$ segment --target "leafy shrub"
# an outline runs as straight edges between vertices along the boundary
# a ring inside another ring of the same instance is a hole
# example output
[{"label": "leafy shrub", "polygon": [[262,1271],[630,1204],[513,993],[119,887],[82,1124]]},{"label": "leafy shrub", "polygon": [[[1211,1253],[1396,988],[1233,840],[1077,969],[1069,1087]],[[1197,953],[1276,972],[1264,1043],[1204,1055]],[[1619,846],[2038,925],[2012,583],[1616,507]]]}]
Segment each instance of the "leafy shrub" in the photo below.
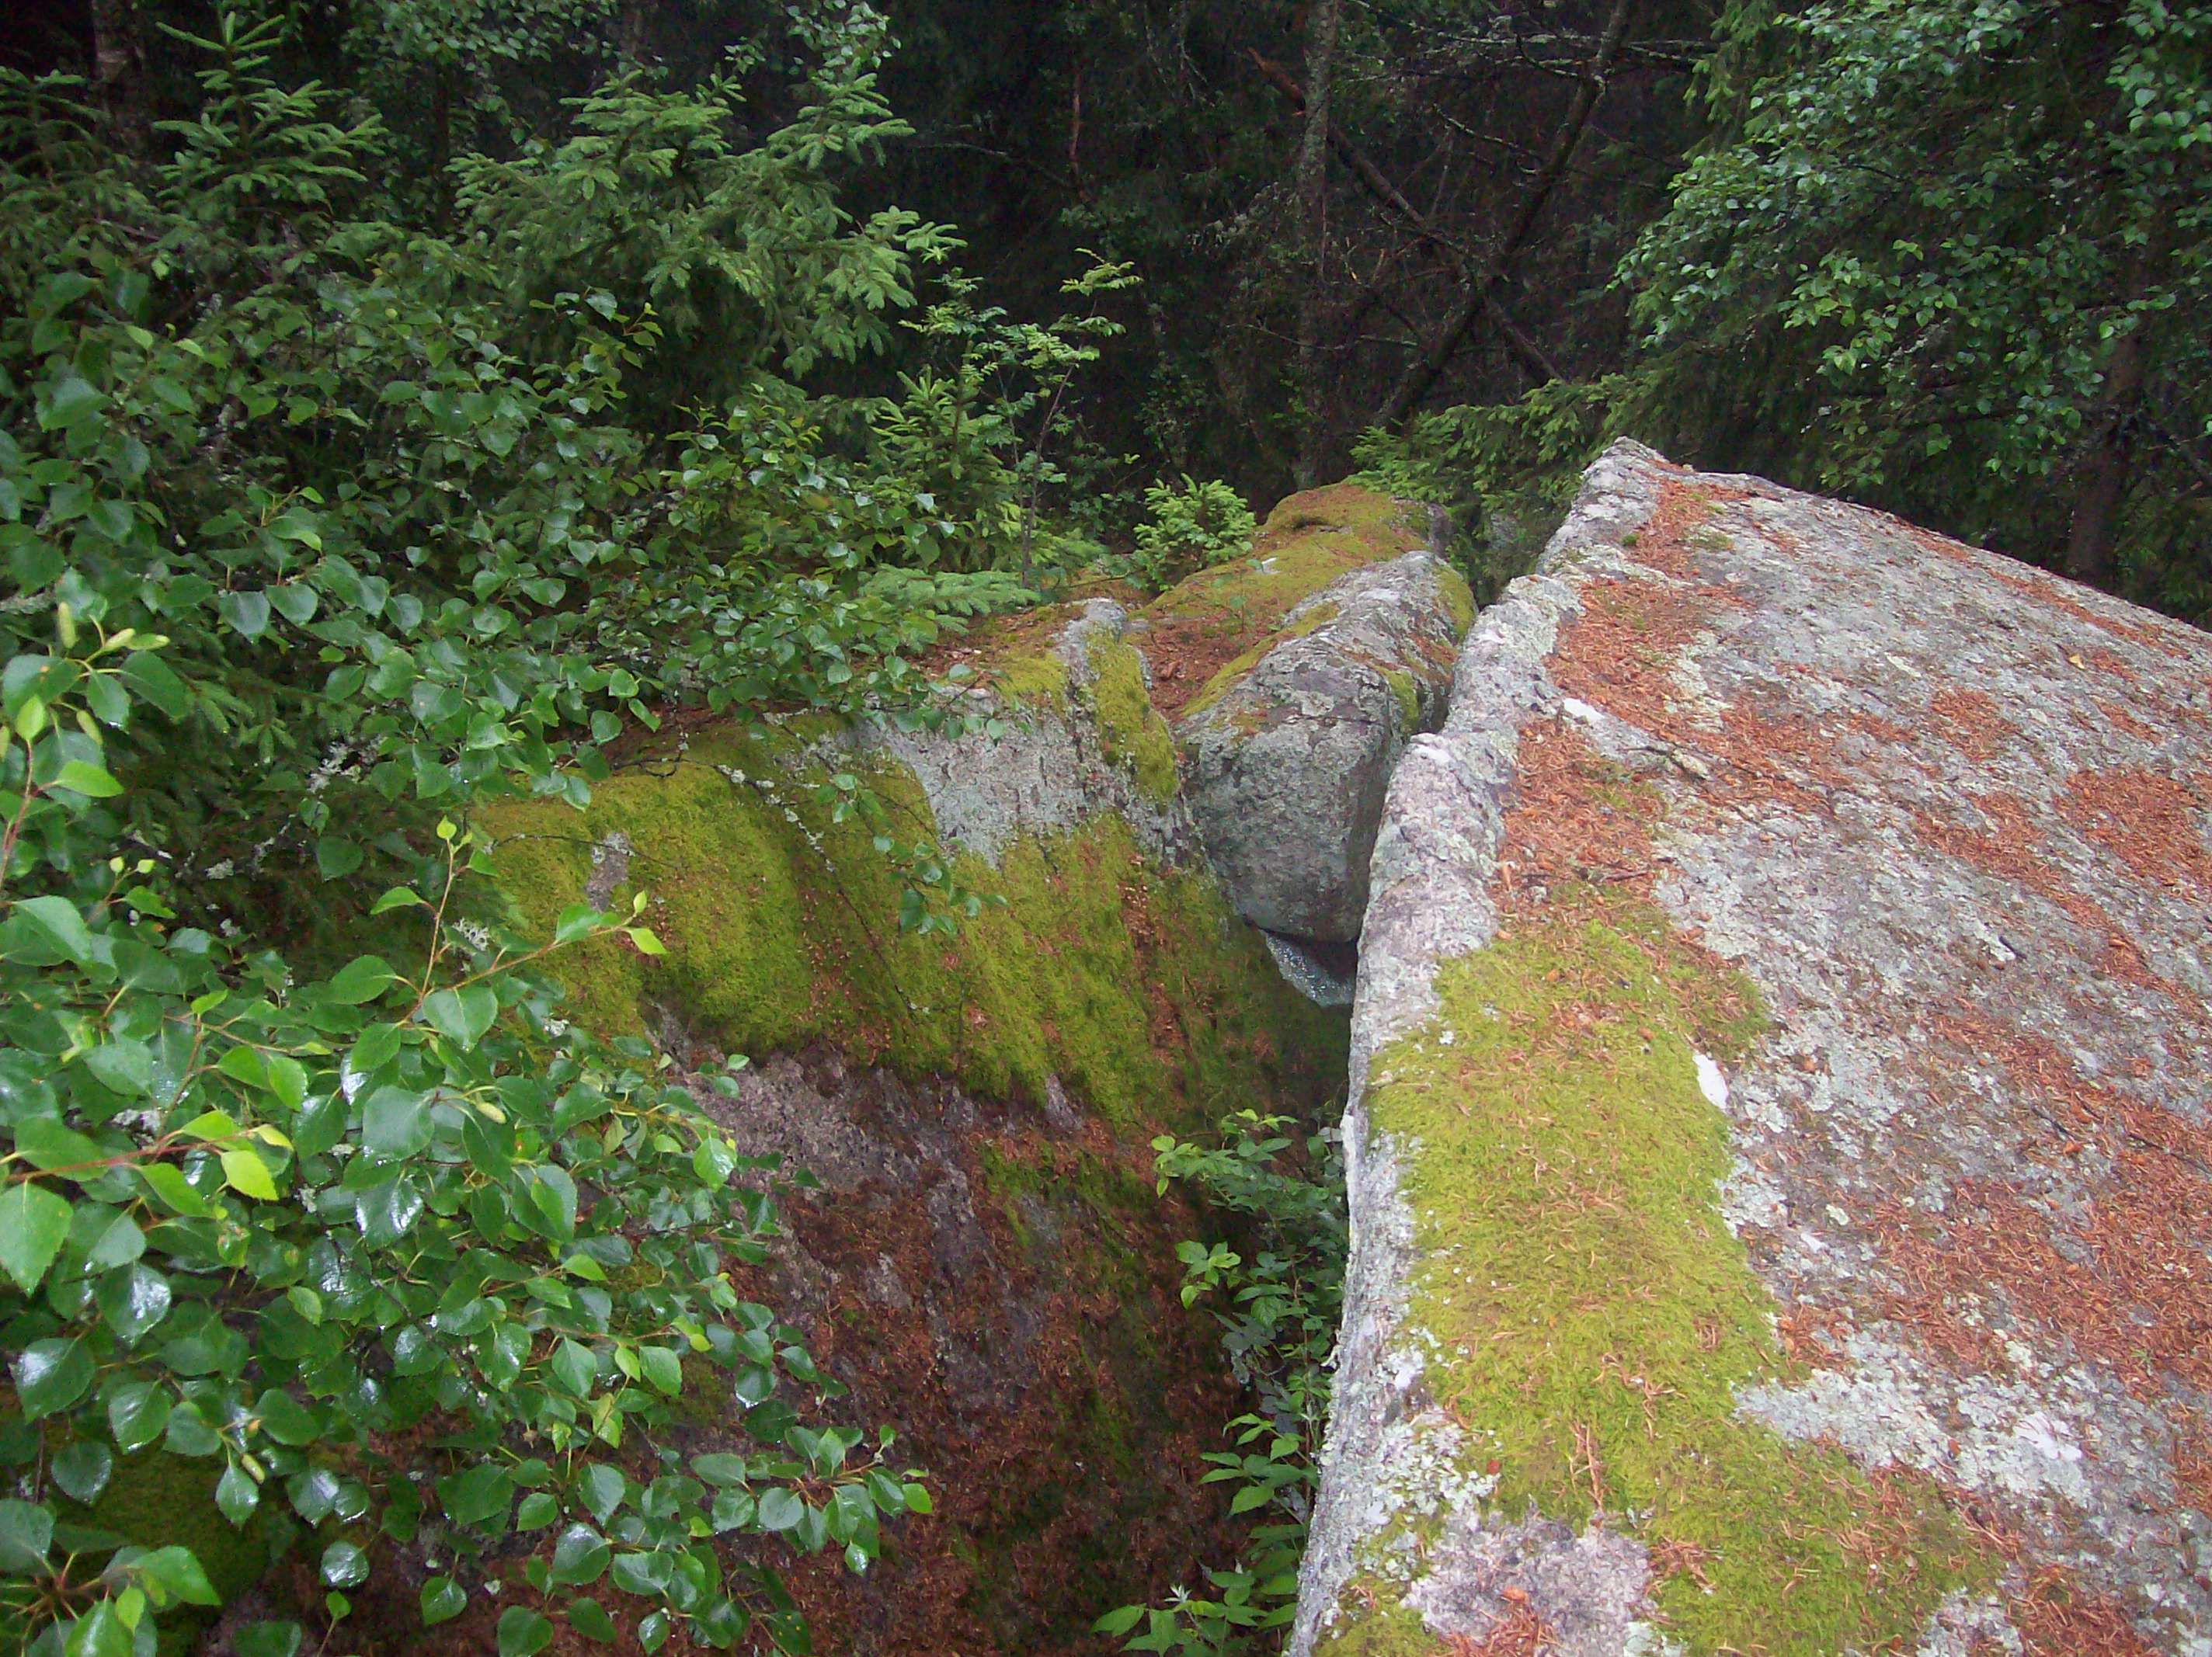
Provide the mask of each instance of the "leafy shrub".
[{"label": "leafy shrub", "polygon": [[[375,907],[428,913],[428,951],[401,968],[366,955],[315,982],[294,982],[281,959],[174,923],[154,859],[55,867],[117,796],[96,726],[127,724],[157,659],[150,641],[115,634],[76,657],[10,662],[9,828],[33,828],[57,891],[10,899],[0,937],[0,1076],[10,1149],[0,1207],[0,1296],[15,1395],[0,1423],[0,1450],[25,1496],[0,1501],[0,1617],[22,1650],[84,1657],[149,1650],[155,1612],[216,1599],[200,1562],[183,1546],[118,1546],[98,1506],[118,1460],[149,1449],[221,1466],[213,1500],[233,1526],[278,1501],[313,1532],[328,1621],[343,1623],[382,1536],[404,1542],[434,1524],[446,1550],[477,1555],[514,1533],[552,1540],[521,1572],[586,1637],[615,1637],[605,1596],[632,1603],[648,1651],[678,1627],[726,1647],[758,1621],[780,1644],[798,1636],[790,1604],[763,1563],[726,1564],[714,1538],[777,1538],[808,1552],[835,1544],[857,1569],[878,1550],[881,1521],[929,1502],[859,1430],[807,1423],[816,1402],[839,1391],[769,1308],[741,1297],[730,1271],[763,1261],[779,1226],[769,1162],[743,1156],[642,1042],[604,1047],[556,1018],[552,990],[528,969],[558,948],[611,930],[657,953],[650,932],[580,906],[536,945],[451,918],[457,877],[481,859],[467,832],[441,823],[447,878],[427,894],[395,887]],[[681,1460],[659,1440],[687,1391],[726,1397],[744,1448]],[[502,1652],[536,1652],[554,1632],[542,1611],[516,1602],[500,1618]],[[422,1586],[425,1624],[459,1614],[468,1594],[452,1574]],[[264,1626],[258,1649],[296,1652],[306,1634],[290,1620]],[[424,1485],[413,1434],[433,1432]]]},{"label": "leafy shrub", "polygon": [[1184,1267],[1183,1304],[1207,1303],[1218,1325],[1236,1380],[1250,1390],[1255,1408],[1229,1423],[1234,1448],[1208,1454],[1205,1482],[1234,1486],[1230,1512],[1265,1515],[1249,1534],[1250,1553],[1227,1567],[1204,1569],[1208,1593],[1178,1592],[1165,1606],[1121,1606],[1097,1620],[1097,1631],[1121,1637],[1125,1650],[1189,1657],[1231,1657],[1276,1649],[1295,1611],[1297,1579],[1328,1406],[1328,1358],[1336,1338],[1348,1236],[1341,1156],[1332,1133],[1315,1134],[1301,1147],[1288,1119],[1246,1110],[1224,1120],[1219,1144],[1206,1147],[1165,1135],[1153,1141],[1160,1190],[1182,1181],[1237,1234],[1236,1242],[1188,1240],[1177,1247]]},{"label": "leafy shrub", "polygon": [[[375,116],[280,75],[281,26],[225,17],[210,38],[173,37],[200,66],[200,107],[143,159],[112,142],[80,82],[0,80],[0,1331],[13,1391],[0,1397],[0,1639],[43,1657],[150,1657],[159,1624],[216,1597],[205,1561],[180,1543],[128,1544],[101,1508],[127,1458],[205,1467],[227,1523],[288,1509],[307,1537],[325,1596],[245,1632],[243,1649],[289,1657],[346,1624],[380,1563],[401,1545],[465,1562],[422,1584],[424,1624],[460,1615],[478,1576],[508,1588],[496,1634],[502,1657],[542,1650],[560,1618],[587,1640],[805,1642],[773,1565],[779,1549],[872,1558],[885,1520],[929,1504],[878,1435],[828,1422],[836,1385],[735,1277],[773,1246],[786,1172],[742,1155],[701,1103],[713,1090],[639,1041],[603,1042],[567,1022],[545,972],[569,944],[612,931],[654,952],[635,919],[572,908],[545,938],[514,934],[465,820],[472,802],[520,790],[585,804],[613,745],[682,703],[748,719],[780,708],[957,724],[911,659],[962,618],[1023,600],[1021,582],[946,555],[969,532],[873,433],[866,404],[817,398],[771,371],[866,350],[936,243],[905,215],[853,222],[834,206],[829,159],[884,132],[866,52],[823,57],[794,125],[741,146],[726,82],[688,94],[613,88],[577,111],[577,141],[460,171],[449,225],[412,225],[379,190],[392,143]],[[904,845],[881,838],[915,887],[906,924],[936,926],[971,905],[933,847]],[[733,270],[690,210],[742,194],[753,264]],[[649,268],[590,258],[602,233],[649,219],[661,228]],[[706,359],[738,363],[708,412],[665,418]],[[670,1429],[705,1397],[730,1442],[686,1459]],[[701,163],[686,179],[616,163],[627,134]],[[834,809],[880,816],[857,784]]]},{"label": "leafy shrub", "polygon": [[883,450],[903,476],[927,479],[973,529],[953,568],[1018,571],[1024,581],[1075,563],[1070,555],[1090,548],[1054,536],[1042,522],[1046,499],[1067,497],[1073,482],[1067,462],[1091,476],[1096,461],[1077,413],[1076,379],[1124,329],[1102,309],[1109,298],[1138,284],[1128,264],[1095,259],[1087,269],[1062,283],[1062,295],[1079,307],[1047,323],[1015,322],[1000,307],[976,305],[977,282],[954,271],[939,278],[944,295],[909,324],[933,360],[915,374],[901,374],[902,398],[883,405],[873,423]]},{"label": "leafy shrub", "polygon": [[1228,484],[1217,479],[1198,483],[1186,475],[1179,489],[1161,482],[1146,490],[1146,520],[1135,526],[1132,568],[1147,586],[1158,590],[1195,569],[1218,564],[1244,554],[1250,547],[1258,523],[1241,496]]},{"label": "leafy shrub", "polygon": [[2205,621],[2212,389],[2212,171],[2202,163],[2212,128],[2212,12],[2151,0],[2056,15],[2021,0],[1823,0],[1805,6],[1728,8],[1706,81],[1713,130],[1671,184],[1667,210],[1644,228],[1618,273],[1644,348],[1638,433],[1687,460],[1765,472],[1793,484],[1871,503]]},{"label": "leafy shrub", "polygon": [[1531,568],[1551,528],[1563,517],[1585,467],[1615,434],[1634,401],[1635,381],[1618,374],[1584,383],[1554,382],[1533,391],[1516,404],[1455,408],[1416,416],[1401,432],[1369,431],[1354,452],[1363,480],[1394,496],[1445,508],[1455,528],[1451,551],[1480,604],[1487,604],[1511,580]]}]

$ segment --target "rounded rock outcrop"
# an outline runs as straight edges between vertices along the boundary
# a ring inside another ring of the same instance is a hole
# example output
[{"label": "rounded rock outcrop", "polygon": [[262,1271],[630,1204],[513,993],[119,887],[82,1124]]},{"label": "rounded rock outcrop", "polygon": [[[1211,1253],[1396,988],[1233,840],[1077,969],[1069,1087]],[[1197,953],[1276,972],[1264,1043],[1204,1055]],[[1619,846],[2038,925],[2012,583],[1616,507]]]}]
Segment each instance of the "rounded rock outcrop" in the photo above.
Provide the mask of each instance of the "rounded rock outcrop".
[{"label": "rounded rock outcrop", "polygon": [[1340,576],[1285,612],[1270,641],[1218,676],[1178,722],[1186,799],[1210,860],[1237,911],[1265,930],[1310,939],[1348,943],[1358,938],[1368,892],[1367,872],[1390,774],[1407,740],[1441,724],[1446,710],[1455,652],[1472,609],[1463,580],[1431,550],[1413,550]]}]

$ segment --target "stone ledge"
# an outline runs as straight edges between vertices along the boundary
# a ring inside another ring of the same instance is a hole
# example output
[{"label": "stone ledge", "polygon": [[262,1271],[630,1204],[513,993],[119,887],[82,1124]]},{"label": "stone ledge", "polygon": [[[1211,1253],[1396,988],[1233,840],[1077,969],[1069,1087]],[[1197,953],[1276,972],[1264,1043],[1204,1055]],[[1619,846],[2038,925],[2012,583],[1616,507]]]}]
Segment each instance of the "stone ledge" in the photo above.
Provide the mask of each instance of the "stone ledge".
[{"label": "stone ledge", "polygon": [[1389,778],[1408,739],[1442,723],[1463,621],[1464,580],[1436,555],[1421,549],[1342,575],[1286,613],[1266,645],[1233,677],[1226,670],[1176,727],[1185,760],[1186,798],[1208,856],[1238,913],[1269,932],[1346,944],[1358,938],[1368,895],[1368,870]]}]

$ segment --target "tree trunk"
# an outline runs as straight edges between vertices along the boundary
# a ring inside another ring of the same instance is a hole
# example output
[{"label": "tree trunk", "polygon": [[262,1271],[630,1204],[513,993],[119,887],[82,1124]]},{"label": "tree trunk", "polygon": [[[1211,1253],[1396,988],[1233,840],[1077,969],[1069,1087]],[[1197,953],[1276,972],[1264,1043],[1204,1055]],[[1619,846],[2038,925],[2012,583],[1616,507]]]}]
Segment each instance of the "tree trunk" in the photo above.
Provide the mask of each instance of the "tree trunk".
[{"label": "tree trunk", "polygon": [[645,64],[647,39],[647,0],[623,0],[619,16],[617,36],[617,51],[620,66],[626,70],[639,68]]},{"label": "tree trunk", "polygon": [[1307,28],[1304,124],[1297,163],[1295,186],[1302,237],[1301,282],[1297,308],[1297,383],[1301,406],[1296,480],[1301,489],[1316,486],[1327,447],[1324,417],[1327,371],[1322,333],[1328,309],[1327,292],[1328,173],[1333,79],[1342,0],[1313,0]]},{"label": "tree trunk", "polygon": [[1508,274],[1567,167],[1603,91],[1623,44],[1632,0],[1615,0],[1595,51],[1580,78],[1573,99],[1514,221],[1480,272],[1470,282],[1432,344],[1401,379],[1377,419],[1384,426],[1398,425],[1413,410],[1458,353],[1476,319],[1489,313],[1497,302],[1493,289]]},{"label": "tree trunk", "polygon": [[431,70],[431,155],[429,174],[436,222],[441,229],[451,225],[456,186],[447,167],[453,155],[453,70],[449,60],[442,57],[433,61]]},{"label": "tree trunk", "polygon": [[[1465,251],[1428,221],[1340,124],[1330,122],[1328,142],[1358,183],[1379,203],[1400,218],[1418,240],[1431,248],[1471,288],[1482,283],[1477,265]],[[1486,294],[1486,308],[1508,349],[1536,387],[1565,377],[1493,294]],[[1282,67],[1255,52],[1249,53],[1261,73],[1304,110],[1306,94]]]},{"label": "tree trunk", "polygon": [[2117,342],[2107,373],[2100,433],[2087,462],[2085,484],[2075,504],[2065,558],[2065,571],[2075,579],[2107,589],[2116,586],[2118,523],[2132,470],[2132,417],[2143,385],[2140,325]]},{"label": "tree trunk", "polygon": [[150,146],[150,121],[146,100],[143,46],[137,0],[91,0],[95,85],[120,143],[133,154],[143,155]]},{"label": "tree trunk", "polygon": [[[2117,586],[2117,554],[2120,513],[2133,473],[2134,427],[2146,380],[2143,320],[2139,318],[2115,342],[2105,374],[2104,391],[2093,421],[2092,446],[2083,466],[2084,483],[2074,506],[2064,561],[2065,572],[2075,579],[2110,590]],[[2128,293],[2138,300],[2148,294],[2164,260],[2166,236],[2162,221],[2132,261]]]}]

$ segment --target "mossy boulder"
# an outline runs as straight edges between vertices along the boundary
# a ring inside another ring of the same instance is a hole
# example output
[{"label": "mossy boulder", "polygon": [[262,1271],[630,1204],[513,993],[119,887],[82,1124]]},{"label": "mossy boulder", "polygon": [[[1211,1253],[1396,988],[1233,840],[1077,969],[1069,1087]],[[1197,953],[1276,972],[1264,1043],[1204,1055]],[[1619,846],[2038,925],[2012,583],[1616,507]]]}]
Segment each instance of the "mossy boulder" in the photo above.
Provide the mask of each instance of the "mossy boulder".
[{"label": "mossy boulder", "polygon": [[[1133,1129],[1192,1102],[1204,1114],[1244,1085],[1273,1086],[1256,1073],[1213,1078],[1222,1044],[1282,1060],[1342,1050],[1331,1019],[1281,981],[1259,936],[1238,920],[1200,862],[1164,765],[1166,731],[1146,698],[1141,665],[1121,639],[1117,606],[1090,604],[1063,639],[1067,703],[1009,713],[1000,735],[723,727],[691,734],[603,782],[583,815],[554,802],[503,805],[483,814],[502,883],[531,924],[541,926],[579,898],[625,909],[639,893],[667,954],[651,960],[617,937],[580,946],[556,963],[578,1018],[614,1033],[683,1032],[725,1051],[759,1055],[823,1043],[909,1076],[945,1075],[995,1097],[1040,1102],[1062,1087],[1107,1121]],[[944,843],[958,881],[986,901],[951,939],[901,928],[902,874],[873,845],[873,829],[823,804],[836,774],[860,776],[889,808],[902,839]],[[1176,1035],[1162,1036],[1163,1002]]]},{"label": "mossy boulder", "polygon": [[1431,544],[1431,513],[1358,483],[1348,482],[1291,495],[1277,505],[1257,532],[1249,554],[1197,572],[1146,606],[1146,616],[1157,628],[1179,622],[1199,624],[1216,630],[1214,668],[1260,642],[1285,613],[1342,576]]},{"label": "mossy boulder", "polygon": [[1872,513],[1744,478],[1698,476],[1626,443],[1599,460],[1540,568],[1482,614],[1462,654],[1445,728],[1411,746],[1389,784],[1362,942],[1345,1139],[1353,1235],[1328,1448],[1302,1579],[1292,1657],[1472,1649],[1827,1657],[1874,1651],[2198,1651],[2212,1623],[2212,1506],[2202,1478],[2207,1222],[2203,818],[2212,646],[2200,633]]},{"label": "mossy boulder", "polygon": [[[1405,1622],[1468,1631],[1513,1608],[1504,1586],[1541,1605],[1554,1623],[1577,1618],[1576,1649],[1630,1651],[1654,1623],[1695,1653],[1765,1650],[1802,1657],[1909,1647],[1947,1596],[1992,1583],[1999,1563],[1929,1479],[1869,1474],[1833,1448],[1803,1445],[1735,1414],[1743,1388],[1790,1377],[1767,1297],[1713,1199],[1730,1166],[1726,1121],[1701,1076],[1742,1065],[1765,1023],[1755,989],[1680,937],[1657,907],[1589,889],[1555,892],[1550,907],[1437,972],[1434,1016],[1374,1053],[1364,1104],[1366,1131],[1404,1149],[1396,1182],[1407,1224],[1406,1299],[1397,1334],[1434,1354],[1389,1464],[1396,1507],[1360,1545],[1355,1598],[1419,1614]],[[1316,1649],[1365,1650],[1356,1618]]]},{"label": "mossy boulder", "polygon": [[[181,1546],[191,1551],[220,1600],[227,1603],[249,1592],[298,1542],[302,1530],[281,1500],[263,1501],[243,1525],[233,1525],[215,1502],[215,1488],[227,1465],[222,1457],[187,1458],[157,1446],[115,1458],[106,1483],[89,1505],[62,1498],[57,1504],[58,1520],[114,1545],[147,1548]],[[177,1657],[202,1648],[203,1637],[219,1616],[217,1609],[173,1602],[159,1616],[155,1649],[160,1657]]]},{"label": "mossy boulder", "polygon": [[1473,616],[1465,580],[1431,550],[1404,549],[1415,530],[1397,504],[1352,485],[1291,498],[1273,517],[1249,568],[1197,577],[1161,600],[1159,613],[1183,616],[1200,603],[1269,606],[1305,584],[1319,583],[1276,613],[1255,642],[1215,669],[1180,714],[1176,732],[1184,756],[1185,794],[1210,859],[1239,913],[1270,932],[1340,944],[1358,937],[1367,895],[1367,871],[1389,777],[1407,740],[1443,719],[1456,648]]}]

